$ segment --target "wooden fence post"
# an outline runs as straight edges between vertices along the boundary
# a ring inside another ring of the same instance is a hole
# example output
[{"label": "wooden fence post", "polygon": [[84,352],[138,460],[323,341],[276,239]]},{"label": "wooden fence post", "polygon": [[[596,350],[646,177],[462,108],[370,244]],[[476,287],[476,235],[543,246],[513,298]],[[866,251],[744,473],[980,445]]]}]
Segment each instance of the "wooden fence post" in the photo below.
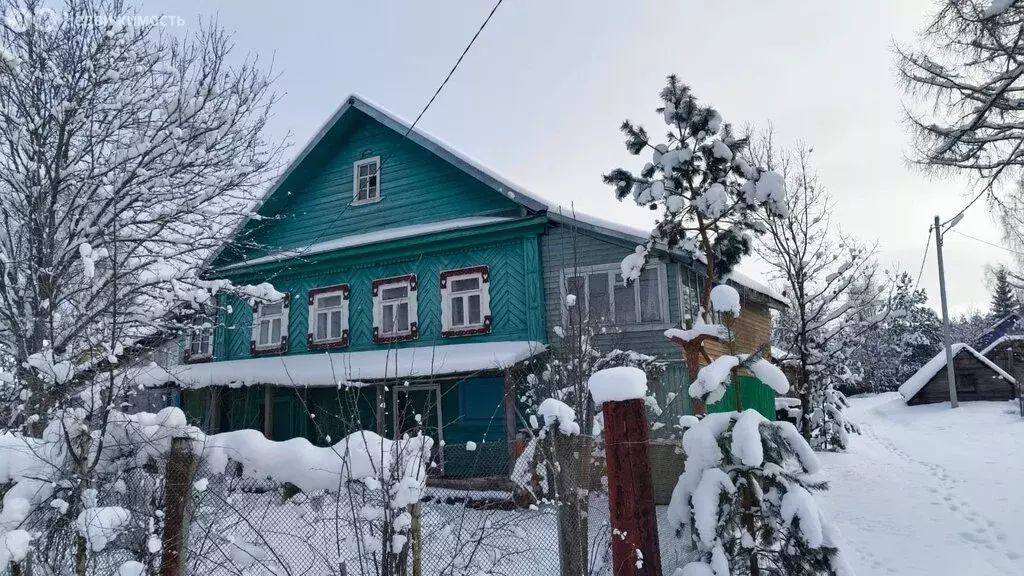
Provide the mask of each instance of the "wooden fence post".
[{"label": "wooden fence post", "polygon": [[549,433],[552,440],[555,465],[555,476],[558,498],[560,569],[560,576],[587,576],[589,555],[588,540],[589,527],[588,516],[589,509],[590,469],[592,465],[592,438],[580,435],[566,435],[553,426]]},{"label": "wooden fence post", "polygon": [[161,576],[184,576],[186,572],[190,498],[196,458],[193,452],[191,439],[186,437],[173,437],[165,474],[165,489],[164,528],[162,546]]},{"label": "wooden fence post", "polygon": [[662,570],[648,448],[648,426],[643,399],[631,399],[622,401],[608,401],[603,404],[604,425],[610,516],[612,532],[612,573],[616,576],[661,576]]}]

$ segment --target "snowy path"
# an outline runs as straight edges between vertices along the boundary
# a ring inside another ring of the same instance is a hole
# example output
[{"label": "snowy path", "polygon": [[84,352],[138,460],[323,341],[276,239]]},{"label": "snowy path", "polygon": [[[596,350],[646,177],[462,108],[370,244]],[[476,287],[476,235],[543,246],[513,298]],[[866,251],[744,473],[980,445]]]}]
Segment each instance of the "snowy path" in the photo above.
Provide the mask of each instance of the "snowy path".
[{"label": "snowy path", "polygon": [[821,455],[831,481],[831,490],[823,499],[822,506],[842,531],[848,556],[859,575],[889,574],[910,575],[1024,575],[1024,430],[1024,422],[1011,403],[967,403],[955,412],[946,405],[906,407],[895,393],[854,399],[848,416],[862,427],[863,435],[852,437],[849,453]]}]

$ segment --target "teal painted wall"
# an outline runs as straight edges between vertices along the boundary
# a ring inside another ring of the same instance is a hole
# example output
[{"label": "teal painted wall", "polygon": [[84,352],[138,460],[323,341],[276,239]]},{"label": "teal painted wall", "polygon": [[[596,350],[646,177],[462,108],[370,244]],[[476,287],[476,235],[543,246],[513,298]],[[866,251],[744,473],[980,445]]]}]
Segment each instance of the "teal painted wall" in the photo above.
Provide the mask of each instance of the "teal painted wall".
[{"label": "teal painted wall", "polygon": [[[322,143],[317,154],[312,155],[289,181],[298,182],[295,186],[277,191],[277,197],[266,203],[261,211],[264,220],[250,223],[243,235],[249,247],[240,250],[243,258],[253,258],[284,248],[290,248],[383,229],[472,216],[520,213],[518,204],[414,143],[357,111],[352,110],[344,128],[335,129]],[[353,165],[356,160],[381,156],[380,188],[381,202],[351,206]]]},{"label": "teal painted wall", "polygon": [[[386,349],[390,347],[408,347],[509,340],[534,340],[544,342],[545,336],[537,236],[527,236],[514,241],[437,254],[405,255],[383,264],[362,266],[305,276],[301,267],[289,267],[286,275],[267,274],[265,278],[279,290],[291,294],[288,354],[307,353],[306,339],[308,328],[307,294],[309,289],[343,283],[350,284],[349,320],[350,346],[335,351],[360,351]],[[439,276],[441,271],[483,264],[489,265],[492,326],[490,334],[448,338],[441,337]],[[417,274],[419,336],[417,340],[392,344],[375,344],[372,338],[372,280],[405,274]],[[223,303],[231,308],[217,330],[214,353],[215,360],[236,360],[250,357],[250,348],[252,314],[250,305],[236,297],[228,297]]]}]

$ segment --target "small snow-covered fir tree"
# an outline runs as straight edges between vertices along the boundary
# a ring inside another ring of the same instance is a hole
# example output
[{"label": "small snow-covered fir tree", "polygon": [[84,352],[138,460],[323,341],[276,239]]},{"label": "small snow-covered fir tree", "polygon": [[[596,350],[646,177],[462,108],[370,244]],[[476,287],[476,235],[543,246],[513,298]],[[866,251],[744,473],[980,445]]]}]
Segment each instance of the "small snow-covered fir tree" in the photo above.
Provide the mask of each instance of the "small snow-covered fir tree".
[{"label": "small snow-covered fir tree", "polygon": [[[838,548],[838,535],[820,513],[810,492],[827,489],[813,449],[790,422],[770,422],[753,408],[745,411],[705,415],[701,420],[691,416],[682,417],[684,470],[673,493],[669,511],[669,521],[684,528],[701,559],[683,569],[686,574],[717,576],[771,573],[809,575],[850,574]],[[739,295],[731,286],[719,285],[712,290],[711,300],[714,311],[723,318],[730,353],[717,358],[699,370],[698,379],[690,385],[690,396],[712,403],[723,397],[738,370],[747,370],[778,393],[785,394],[790,386],[780,368],[761,357],[761,350],[751,354],[738,353],[729,326],[741,313]]]},{"label": "small snow-covered fir tree", "polygon": [[685,469],[674,490],[668,512],[669,521],[683,529],[700,559],[684,568],[683,574],[698,576],[734,576],[767,574],[848,576],[853,574],[839,548],[839,535],[817,506],[812,493],[827,489],[817,457],[793,425],[787,422],[770,422],[754,411],[711,414],[699,420],[688,418],[682,446],[686,455]]},{"label": "small snow-covered fir tree", "polygon": [[860,434],[859,426],[847,419],[843,411],[850,406],[846,397],[837,387],[837,381],[850,386],[850,380],[855,378],[845,363],[840,363],[825,374],[819,374],[811,391],[809,402],[811,413],[803,420],[811,446],[816,450],[833,451],[846,450],[849,445],[849,434]]}]

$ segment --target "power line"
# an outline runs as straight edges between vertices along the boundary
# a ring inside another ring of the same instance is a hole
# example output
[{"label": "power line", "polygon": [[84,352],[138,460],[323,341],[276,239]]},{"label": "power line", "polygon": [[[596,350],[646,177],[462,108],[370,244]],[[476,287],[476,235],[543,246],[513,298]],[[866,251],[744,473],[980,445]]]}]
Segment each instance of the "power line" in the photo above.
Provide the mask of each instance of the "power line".
[{"label": "power line", "polygon": [[991,189],[991,183],[984,188],[965,206],[951,218],[942,223],[943,226],[945,226],[966,212],[970,208],[983,196]]},{"label": "power line", "polygon": [[918,275],[915,283],[914,292],[918,289],[926,262],[931,241],[932,241],[932,236],[933,226],[929,226],[928,236],[924,253],[921,262]]},{"label": "power line", "polygon": [[[504,0],[498,0],[465,47],[457,60],[429,100],[403,134],[403,140],[409,137],[416,125],[429,109],[443,90],[482,32]],[[314,244],[320,242],[324,235],[338,223],[352,204],[347,204],[338,213],[330,224],[324,227],[314,240],[301,251],[288,259],[299,261],[305,257]],[[394,147],[390,153],[380,160],[377,167],[378,179],[382,167],[396,151],[398,147]],[[278,270],[267,279],[272,279],[282,272],[292,269],[291,264]]]},{"label": "power line", "polygon": [[952,232],[965,237],[989,246],[1001,249],[1008,252],[1013,254],[1018,255],[1024,256],[1024,252],[1020,252],[1006,247],[1001,245],[990,242],[964,233],[956,230],[952,230]]},{"label": "power line", "polygon": [[498,0],[464,49],[462,53],[426,105],[410,126],[406,136],[410,133],[418,122],[426,112],[451,78],[481,33],[490,21],[498,8],[502,4],[503,0]]}]

